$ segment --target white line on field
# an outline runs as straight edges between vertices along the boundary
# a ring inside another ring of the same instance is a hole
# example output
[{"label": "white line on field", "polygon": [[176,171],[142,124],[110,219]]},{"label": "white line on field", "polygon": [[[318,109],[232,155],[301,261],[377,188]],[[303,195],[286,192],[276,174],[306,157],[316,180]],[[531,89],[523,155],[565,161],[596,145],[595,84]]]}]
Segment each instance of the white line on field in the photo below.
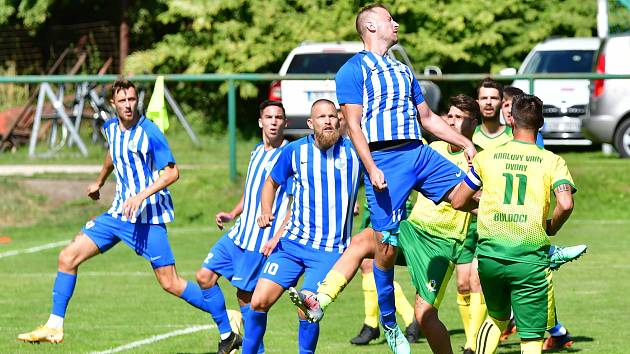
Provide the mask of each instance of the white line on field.
[{"label": "white line on field", "polygon": [[162,340],[172,337],[177,336],[193,333],[213,328],[216,328],[216,325],[200,325],[198,326],[194,326],[183,329],[170,332],[159,335],[157,335],[140,340],[132,342],[127,344],[103,351],[90,353],[93,354],[108,354],[115,353],[131,349],[156,342]]},{"label": "white line on field", "polygon": [[0,258],[3,258],[23,254],[33,253],[49,249],[58,247],[63,246],[69,243],[69,240],[65,240],[63,241],[53,242],[25,249],[8,251],[6,252],[0,253]]},{"label": "white line on field", "polygon": [[[108,277],[120,276],[125,277],[155,277],[154,273],[150,271],[140,272],[99,272],[92,271],[88,272],[80,272],[77,274],[81,277],[101,277],[99,276]],[[55,272],[39,272],[37,273],[0,273],[0,277],[32,277],[36,278],[45,277],[56,277],[57,273]],[[193,272],[179,272],[178,270],[178,274],[184,276],[191,276],[197,273]]]}]

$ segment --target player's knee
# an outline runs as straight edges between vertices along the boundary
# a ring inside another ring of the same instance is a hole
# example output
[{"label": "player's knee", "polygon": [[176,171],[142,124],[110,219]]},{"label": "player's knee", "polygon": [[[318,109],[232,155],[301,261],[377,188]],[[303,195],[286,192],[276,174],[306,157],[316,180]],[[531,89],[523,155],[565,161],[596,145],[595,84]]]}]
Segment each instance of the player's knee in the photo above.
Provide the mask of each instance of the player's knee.
[{"label": "player's knee", "polygon": [[262,296],[256,296],[256,294],[254,294],[254,295],[251,299],[251,301],[250,306],[251,310],[258,312],[268,312],[272,304],[269,300]]},{"label": "player's knee", "polygon": [[214,272],[205,268],[202,268],[197,271],[196,276],[196,280],[199,286],[203,289],[207,289],[212,287],[217,284],[216,283],[218,278],[218,276],[216,276]]},{"label": "player's knee", "polygon": [[466,279],[457,279],[457,290],[459,294],[465,294],[469,293],[471,289],[470,284],[470,282]]},{"label": "player's knee", "polygon": [[66,247],[59,253],[58,260],[58,267],[60,271],[67,272],[75,270],[78,266],[78,255],[72,250]]},{"label": "player's knee", "polygon": [[416,319],[420,325],[423,329],[427,326],[434,321],[438,319],[437,314],[437,310],[432,306],[427,303],[424,303],[420,306],[416,306],[415,313]]}]

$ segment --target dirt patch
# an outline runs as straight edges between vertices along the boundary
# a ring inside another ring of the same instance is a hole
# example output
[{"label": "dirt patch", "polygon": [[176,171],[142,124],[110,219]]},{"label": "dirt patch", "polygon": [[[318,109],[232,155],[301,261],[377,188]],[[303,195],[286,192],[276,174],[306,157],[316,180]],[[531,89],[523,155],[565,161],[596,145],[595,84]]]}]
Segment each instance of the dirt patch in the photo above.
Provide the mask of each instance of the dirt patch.
[{"label": "dirt patch", "polygon": [[[86,193],[87,187],[93,181],[83,180],[45,179],[27,179],[19,182],[24,188],[45,196],[47,205],[53,208],[61,206],[63,203],[84,198],[88,198]],[[115,186],[113,182],[108,182],[101,188],[99,204],[106,206],[111,204],[115,191]]]}]

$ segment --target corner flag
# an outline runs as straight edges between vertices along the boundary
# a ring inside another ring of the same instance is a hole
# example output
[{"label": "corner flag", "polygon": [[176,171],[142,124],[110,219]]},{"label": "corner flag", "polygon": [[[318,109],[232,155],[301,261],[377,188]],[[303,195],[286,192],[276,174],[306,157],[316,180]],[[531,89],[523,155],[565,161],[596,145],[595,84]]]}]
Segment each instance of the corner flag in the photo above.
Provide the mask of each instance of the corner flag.
[{"label": "corner flag", "polygon": [[169,122],[164,97],[164,77],[159,75],[156,80],[151,98],[147,109],[146,116],[154,122],[163,133],[165,133],[169,127]]}]

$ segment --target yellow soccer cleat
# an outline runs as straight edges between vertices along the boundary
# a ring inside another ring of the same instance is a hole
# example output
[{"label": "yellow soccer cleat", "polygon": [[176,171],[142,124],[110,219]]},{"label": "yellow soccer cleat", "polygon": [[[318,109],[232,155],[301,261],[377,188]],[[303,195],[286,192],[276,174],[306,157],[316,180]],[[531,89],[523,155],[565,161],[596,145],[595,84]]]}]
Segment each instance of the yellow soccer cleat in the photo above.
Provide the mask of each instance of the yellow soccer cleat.
[{"label": "yellow soccer cleat", "polygon": [[242,315],[239,311],[233,310],[227,310],[230,325],[233,332],[238,334],[242,336],[243,334],[243,320]]},{"label": "yellow soccer cleat", "polygon": [[47,342],[54,343],[58,343],[62,342],[64,337],[63,328],[51,328],[43,325],[36,328],[36,329],[31,332],[23,333],[18,335],[17,340],[25,342],[36,343]]}]

